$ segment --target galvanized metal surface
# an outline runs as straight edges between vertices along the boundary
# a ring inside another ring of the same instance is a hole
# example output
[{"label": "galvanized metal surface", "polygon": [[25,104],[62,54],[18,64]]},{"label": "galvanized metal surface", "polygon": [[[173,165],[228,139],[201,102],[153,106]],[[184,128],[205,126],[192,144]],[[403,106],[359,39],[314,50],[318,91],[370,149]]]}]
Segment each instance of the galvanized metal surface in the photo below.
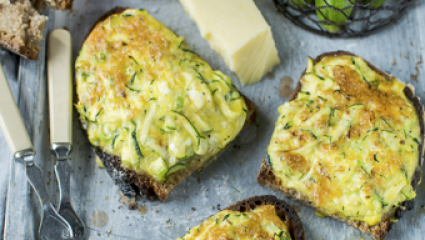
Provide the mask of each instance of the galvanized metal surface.
[{"label": "galvanized metal surface", "polygon": [[[138,206],[144,206],[140,211],[127,209],[128,200],[122,197],[105,170],[96,165],[94,155],[75,118],[74,121],[74,148],[72,155],[71,202],[87,227],[86,239],[175,239],[217,211],[219,207],[223,208],[237,201],[255,195],[274,194],[284,199],[277,193],[259,186],[255,180],[266,148],[269,142],[277,115],[277,107],[289,99],[278,96],[282,78],[289,75],[293,80],[292,89],[306,65],[307,56],[314,57],[326,51],[345,50],[350,51],[370,61],[385,71],[406,82],[412,83],[416,88],[416,94],[425,99],[424,65],[422,61],[425,51],[425,6],[420,0],[397,24],[382,32],[362,39],[342,40],[332,40],[309,33],[293,25],[276,11],[271,0],[259,0],[255,2],[271,26],[282,63],[260,83],[242,87],[237,79],[229,70],[221,59],[200,35],[195,24],[184,12],[179,2],[175,0],[141,0],[115,1],[109,0],[97,1],[75,1],[74,11],[69,15],[49,10],[48,30],[66,26],[72,34],[74,60],[78,53],[81,43],[96,20],[115,6],[126,6],[145,9],[179,35],[185,36],[188,44],[215,69],[219,69],[232,78],[239,89],[258,105],[258,123],[246,128],[224,154],[199,174],[195,174],[175,189],[166,203],[152,202],[137,199]],[[49,129],[45,71],[45,54],[43,49],[38,62],[21,60],[20,71],[19,106],[29,133],[37,151],[37,163],[43,170],[49,194],[58,203],[58,191],[54,173],[54,161],[49,152]],[[12,162],[11,167],[4,237],[8,239],[35,239],[35,232],[39,222],[39,203],[25,178],[23,165]],[[307,239],[369,239],[365,234],[333,219],[316,217],[314,211],[295,202],[287,200],[297,208],[307,234]],[[395,225],[386,239],[425,239],[425,229],[421,228],[425,223],[425,210],[421,207],[425,202],[425,183],[421,184],[414,210],[406,214]],[[0,149],[6,148],[2,141]],[[12,159],[9,152],[8,159]]]}]

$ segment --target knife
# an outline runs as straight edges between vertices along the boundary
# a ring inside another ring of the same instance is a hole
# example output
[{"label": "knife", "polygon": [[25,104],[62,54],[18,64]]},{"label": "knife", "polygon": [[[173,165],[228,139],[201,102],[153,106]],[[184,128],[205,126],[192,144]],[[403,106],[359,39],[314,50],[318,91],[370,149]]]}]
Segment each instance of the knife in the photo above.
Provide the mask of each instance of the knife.
[{"label": "knife", "polygon": [[60,204],[58,208],[59,214],[67,220],[74,232],[74,237],[83,237],[85,233],[85,226],[81,219],[79,218],[71,204],[70,189],[71,166],[69,162],[72,148],[72,83],[71,60],[72,56],[71,51],[72,47],[70,34],[67,30],[57,29],[50,33],[48,39],[48,52],[47,63],[49,100],[50,122],[50,135],[51,149],[57,159],[55,167],[56,176],[59,184],[60,194]]},{"label": "knife", "polygon": [[15,102],[8,82],[3,69],[0,64],[0,126],[5,136],[9,146],[16,159],[21,161],[25,167],[25,173],[27,178],[40,200],[40,203],[42,207],[40,225],[38,233],[41,239],[45,240],[68,239],[73,236],[73,232],[68,222],[57,213],[53,206],[47,193],[41,171],[34,163],[35,150],[34,150],[17,106]]}]

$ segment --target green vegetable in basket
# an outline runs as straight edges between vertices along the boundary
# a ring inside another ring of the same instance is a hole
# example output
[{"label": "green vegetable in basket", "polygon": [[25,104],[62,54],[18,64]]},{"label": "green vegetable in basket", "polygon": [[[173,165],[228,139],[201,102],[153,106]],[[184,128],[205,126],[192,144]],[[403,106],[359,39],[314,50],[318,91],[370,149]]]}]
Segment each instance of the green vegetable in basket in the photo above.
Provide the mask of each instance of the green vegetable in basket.
[{"label": "green vegetable in basket", "polygon": [[297,8],[303,8],[308,7],[307,3],[311,5],[314,5],[314,0],[288,0],[289,3],[292,7]]},{"label": "green vegetable in basket", "polygon": [[[377,8],[381,6],[385,3],[386,0],[376,0],[375,2],[370,5],[371,6]],[[371,3],[374,0],[362,0],[362,3],[366,5],[367,4]]]},{"label": "green vegetable in basket", "polygon": [[[344,23],[349,19],[345,16],[350,16],[353,8],[354,7],[346,8],[354,4],[347,0],[316,0],[315,3],[316,7],[323,7],[316,10],[317,16],[320,21],[324,21],[328,20],[337,25],[329,24],[321,23],[324,29],[330,32],[339,32],[340,28],[344,27],[343,23]],[[332,6],[337,9],[328,8],[328,5]],[[356,0],[351,0],[354,2]],[[344,11],[345,15],[342,13]],[[338,26],[337,24],[342,24]],[[326,1],[328,4],[327,6]]]}]

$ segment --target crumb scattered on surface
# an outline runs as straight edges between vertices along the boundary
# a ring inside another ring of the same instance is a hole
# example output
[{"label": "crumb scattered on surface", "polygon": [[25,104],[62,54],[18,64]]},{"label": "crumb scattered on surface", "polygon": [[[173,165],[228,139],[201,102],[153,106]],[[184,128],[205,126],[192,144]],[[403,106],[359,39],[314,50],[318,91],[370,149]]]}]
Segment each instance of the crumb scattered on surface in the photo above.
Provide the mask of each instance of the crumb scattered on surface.
[{"label": "crumb scattered on surface", "polygon": [[144,206],[139,206],[138,211],[140,215],[144,215],[147,211],[146,207]]},{"label": "crumb scattered on surface", "polygon": [[166,223],[170,222],[170,218],[166,218],[165,221]]},{"label": "crumb scattered on surface", "polygon": [[196,208],[194,207],[191,208],[192,211],[196,211]]},{"label": "crumb scattered on surface", "polygon": [[129,207],[128,205],[129,210],[135,210],[137,207],[137,203],[133,200],[132,200],[129,205]]},{"label": "crumb scattered on surface", "polygon": [[120,191],[119,190],[120,197],[119,202],[123,204],[128,206],[133,201],[135,201],[135,198],[133,197],[130,198],[126,196]]},{"label": "crumb scattered on surface", "polygon": [[293,81],[292,77],[286,76],[281,79],[281,86],[279,89],[279,96],[285,98],[289,98],[291,95],[293,91],[292,87]]},{"label": "crumb scattered on surface", "polygon": [[419,68],[417,64],[415,67],[416,74],[415,72],[415,74],[411,74],[411,76],[410,76],[413,81],[418,82],[418,78],[420,73],[419,72]]},{"label": "crumb scattered on surface", "polygon": [[415,65],[417,66],[422,64],[423,63],[422,54],[420,57],[420,61],[418,61]]},{"label": "crumb scattered on surface", "polygon": [[93,216],[91,222],[92,220],[93,225],[95,225],[97,227],[102,227],[106,226],[109,220],[109,218],[107,214],[103,211],[96,211]]},{"label": "crumb scattered on surface", "polygon": [[396,66],[397,64],[395,57],[392,63],[392,66]]},{"label": "crumb scattered on surface", "polygon": [[281,84],[284,85],[292,85],[293,83],[293,79],[291,77],[287,76],[283,77],[281,80]]},{"label": "crumb scattered on surface", "polygon": [[270,72],[271,73],[267,73],[269,74],[267,75],[269,79],[273,80],[275,77],[274,73]]},{"label": "crumb scattered on surface", "polygon": [[293,91],[294,90],[290,87],[292,86],[281,86],[279,90],[279,96],[285,98],[289,98]]}]

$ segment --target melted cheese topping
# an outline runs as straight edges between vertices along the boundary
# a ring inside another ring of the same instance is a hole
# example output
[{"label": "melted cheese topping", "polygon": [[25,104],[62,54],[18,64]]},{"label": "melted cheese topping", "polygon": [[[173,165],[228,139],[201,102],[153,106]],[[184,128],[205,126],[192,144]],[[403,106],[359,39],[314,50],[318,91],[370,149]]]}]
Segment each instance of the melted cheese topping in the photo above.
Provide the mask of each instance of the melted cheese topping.
[{"label": "melted cheese topping", "polygon": [[393,207],[406,200],[410,200],[416,196],[413,188],[410,183],[418,163],[418,146],[420,142],[420,128],[418,116],[413,105],[404,94],[405,85],[394,78],[387,79],[369,68],[364,60],[358,57],[343,56],[341,57],[326,57],[316,64],[310,59],[306,74],[301,78],[302,88],[295,99],[280,106],[278,110],[280,115],[268,149],[268,161],[284,187],[296,190],[308,198],[319,211],[327,215],[336,214],[349,219],[363,221],[372,226],[380,222],[382,217]]},{"label": "melted cheese topping", "polygon": [[291,240],[291,237],[288,228],[276,214],[274,206],[267,205],[256,208],[255,210],[248,212],[242,212],[226,210],[220,212],[208,219],[200,225],[193,228],[184,236],[176,240],[214,240],[218,239],[236,240],[266,239],[269,240]]},{"label": "melted cheese topping", "polygon": [[76,71],[78,102],[76,106],[85,125],[91,144],[101,147],[105,151],[122,158],[121,164],[124,168],[152,176],[159,181],[163,181],[172,173],[178,170],[193,167],[194,162],[199,165],[217,154],[240,132],[247,116],[247,107],[243,98],[232,83],[231,79],[219,71],[215,71],[184,43],[184,38],[177,36],[164,25],[156,20],[144,10],[135,10],[129,9],[119,14],[113,15],[96,25],[83,45],[75,65]]}]

